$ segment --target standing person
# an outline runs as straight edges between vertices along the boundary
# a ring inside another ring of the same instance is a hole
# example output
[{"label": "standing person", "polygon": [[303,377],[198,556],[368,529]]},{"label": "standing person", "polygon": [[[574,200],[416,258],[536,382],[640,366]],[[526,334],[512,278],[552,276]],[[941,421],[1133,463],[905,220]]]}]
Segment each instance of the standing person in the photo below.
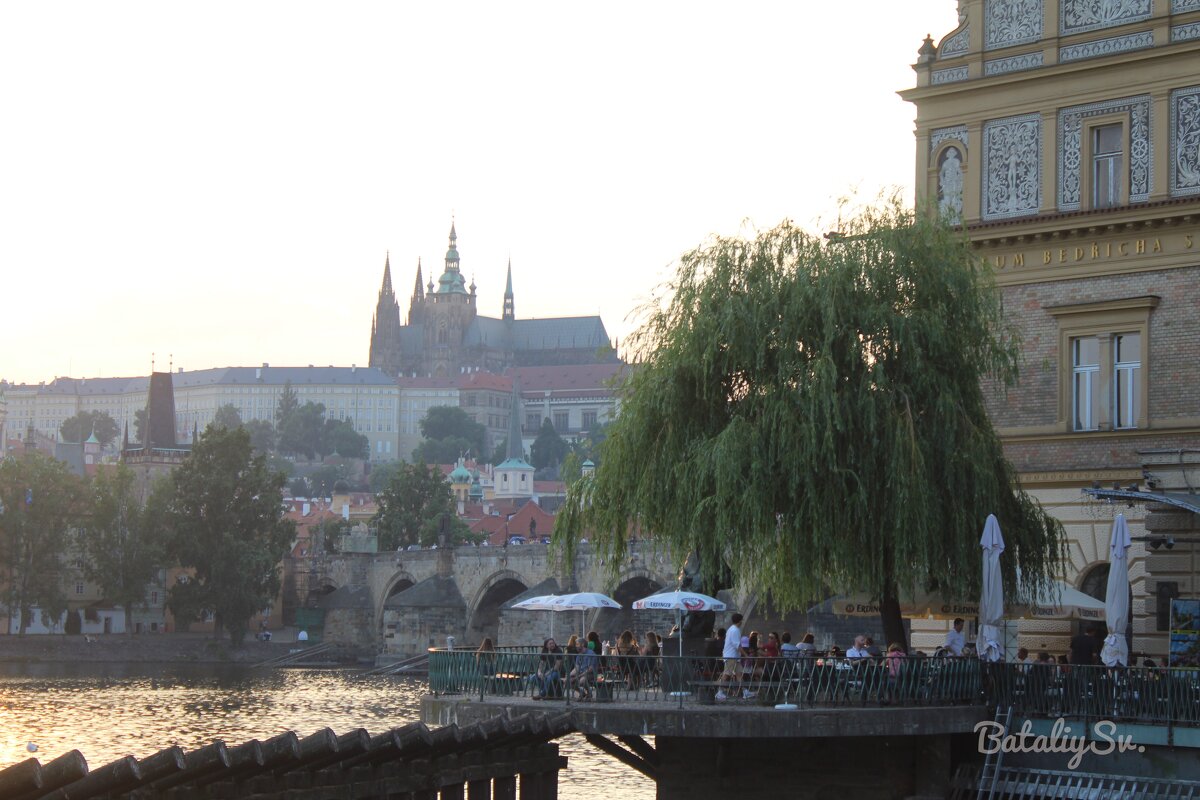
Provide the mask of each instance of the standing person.
[{"label": "standing person", "polygon": [[1098,655],[1100,648],[1100,640],[1097,634],[1099,628],[1093,623],[1089,623],[1084,633],[1074,636],[1070,643],[1070,651],[1069,664],[1074,665],[1091,665],[1099,663]]},{"label": "standing person", "polygon": [[476,657],[477,667],[481,675],[485,677],[492,677],[495,673],[496,660],[497,654],[491,637],[485,637],[482,642],[476,653]]},{"label": "standing person", "polygon": [[722,656],[724,661],[722,674],[719,680],[720,686],[715,696],[717,700],[722,701],[726,700],[728,696],[724,690],[724,684],[731,682],[735,684],[734,691],[740,682],[741,671],[740,658],[740,651],[742,635],[740,625],[743,619],[743,615],[735,612],[731,618],[731,624],[725,634]]},{"label": "standing person", "polygon": [[966,642],[963,630],[965,622],[961,617],[954,620],[952,630],[947,633],[944,646],[954,656],[961,656]]}]

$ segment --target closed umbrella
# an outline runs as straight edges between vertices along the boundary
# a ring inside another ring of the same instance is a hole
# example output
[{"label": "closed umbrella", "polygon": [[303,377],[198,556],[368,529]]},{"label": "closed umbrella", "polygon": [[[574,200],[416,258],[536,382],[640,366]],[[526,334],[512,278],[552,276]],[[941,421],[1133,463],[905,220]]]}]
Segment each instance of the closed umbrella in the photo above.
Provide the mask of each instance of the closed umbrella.
[{"label": "closed umbrella", "polygon": [[999,661],[1002,657],[1000,625],[1004,615],[1004,596],[1000,562],[1000,557],[1006,547],[996,516],[989,514],[986,521],[980,543],[982,550],[982,587],[979,608],[980,631],[977,640],[977,652],[980,658],[992,662]]},{"label": "closed umbrella", "polygon": [[1129,622],[1129,599],[1128,552],[1131,542],[1129,528],[1123,514],[1118,514],[1114,521],[1110,537],[1110,565],[1106,591],[1105,610],[1108,632],[1101,653],[1101,659],[1105,665],[1110,667],[1128,665],[1128,648],[1125,637],[1125,632]]}]

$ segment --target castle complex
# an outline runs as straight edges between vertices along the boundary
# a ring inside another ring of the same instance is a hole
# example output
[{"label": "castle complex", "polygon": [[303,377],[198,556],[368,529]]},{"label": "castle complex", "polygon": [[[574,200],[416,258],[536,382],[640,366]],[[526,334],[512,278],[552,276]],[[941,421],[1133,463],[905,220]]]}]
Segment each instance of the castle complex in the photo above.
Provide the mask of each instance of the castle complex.
[{"label": "castle complex", "polygon": [[510,263],[500,319],[478,314],[475,282],[467,285],[461,271],[456,230],[452,223],[443,272],[435,284],[432,278],[424,285],[419,261],[406,324],[402,322],[391,276],[390,256],[385,260],[384,275],[372,328],[369,364],[395,377],[445,377],[478,370],[499,373],[510,367],[614,362],[618,359],[599,316],[573,317],[517,320]]}]

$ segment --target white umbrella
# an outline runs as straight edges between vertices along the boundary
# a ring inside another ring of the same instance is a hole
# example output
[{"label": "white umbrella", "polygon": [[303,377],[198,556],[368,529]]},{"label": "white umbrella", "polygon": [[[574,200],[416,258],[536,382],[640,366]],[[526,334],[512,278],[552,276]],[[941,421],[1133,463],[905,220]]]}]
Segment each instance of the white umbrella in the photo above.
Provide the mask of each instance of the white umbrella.
[{"label": "white umbrella", "polygon": [[1110,537],[1110,566],[1107,584],[1105,610],[1108,632],[1101,653],[1102,662],[1108,667],[1128,665],[1128,650],[1125,633],[1129,620],[1129,584],[1127,555],[1131,542],[1130,532],[1123,514],[1118,514],[1114,521]]},{"label": "white umbrella", "polygon": [[1013,615],[1025,618],[1048,619],[1065,619],[1076,618],[1088,620],[1098,620],[1103,618],[1105,606],[1103,602],[1067,585],[1060,581],[1053,581],[1049,589],[1044,593],[1037,596],[1032,603],[1013,609]]},{"label": "white umbrella", "polygon": [[[560,610],[555,607],[554,602],[557,598],[553,595],[546,595],[544,596],[535,596],[514,604],[512,607],[530,611],[551,611]],[[550,638],[554,637],[553,628],[553,616],[550,617]]]},{"label": "white umbrella", "polygon": [[631,606],[634,610],[654,609],[673,610],[677,612],[677,627],[679,643],[679,653],[682,658],[682,636],[681,617],[683,611],[693,612],[706,611],[722,611],[726,609],[726,604],[718,599],[699,593],[680,591],[673,591],[653,595],[634,601]]},{"label": "white umbrella", "polygon": [[982,586],[979,610],[980,631],[977,640],[977,652],[980,658],[991,662],[999,661],[1002,656],[1000,625],[1004,615],[1004,593],[999,559],[1005,548],[1004,540],[995,515],[988,514],[980,542],[982,550]]}]

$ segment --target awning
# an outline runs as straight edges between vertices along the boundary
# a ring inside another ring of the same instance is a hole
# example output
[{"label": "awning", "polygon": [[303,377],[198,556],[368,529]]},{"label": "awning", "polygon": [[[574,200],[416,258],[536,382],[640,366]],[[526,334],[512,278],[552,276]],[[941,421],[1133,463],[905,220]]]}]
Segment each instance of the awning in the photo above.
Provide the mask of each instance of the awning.
[{"label": "awning", "polygon": [[1124,489],[1084,488],[1083,493],[1097,499],[1120,501],[1131,503],[1160,503],[1183,509],[1200,514],[1200,495],[1194,494],[1169,492],[1147,491],[1136,489]]}]

